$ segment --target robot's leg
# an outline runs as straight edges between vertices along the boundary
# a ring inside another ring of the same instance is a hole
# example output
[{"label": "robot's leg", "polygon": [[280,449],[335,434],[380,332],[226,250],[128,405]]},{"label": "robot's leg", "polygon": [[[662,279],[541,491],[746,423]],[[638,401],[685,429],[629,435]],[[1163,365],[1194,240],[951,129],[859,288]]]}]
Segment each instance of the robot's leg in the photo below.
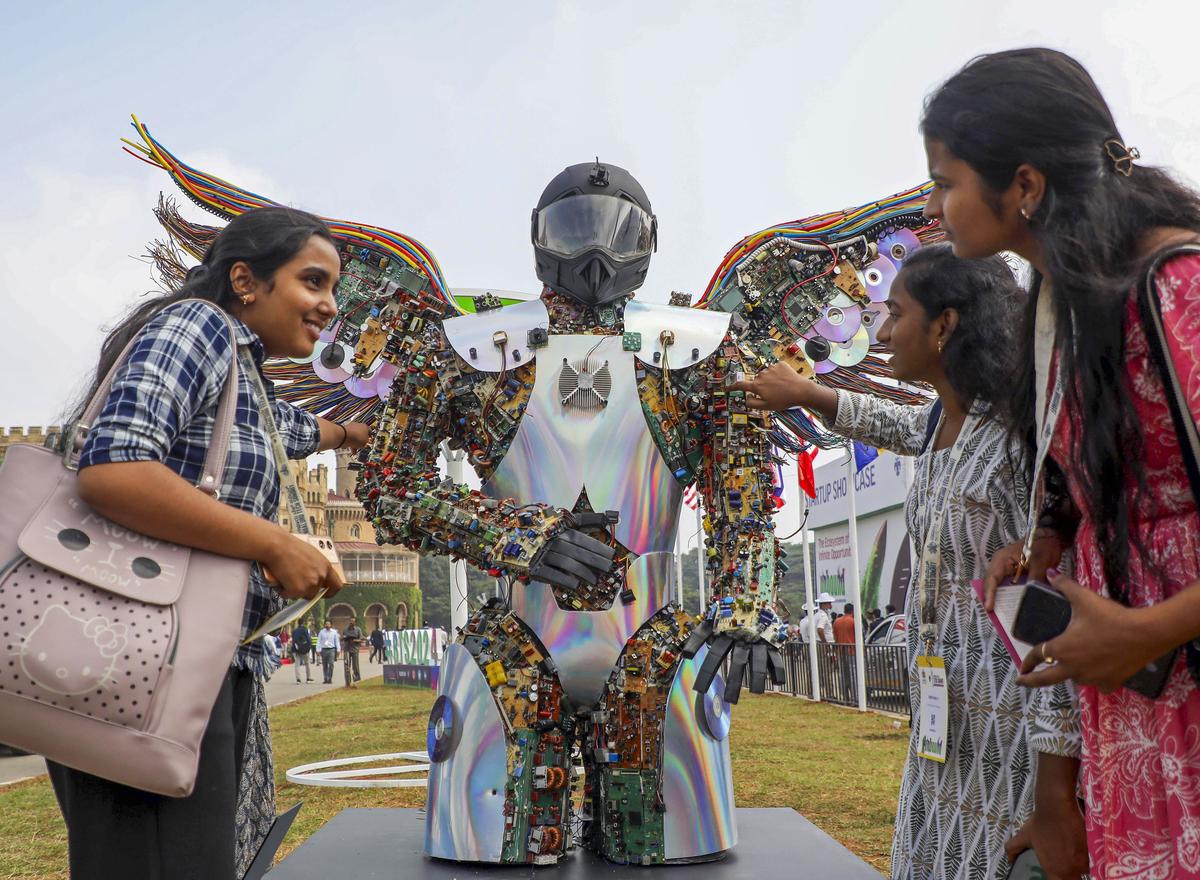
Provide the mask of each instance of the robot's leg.
[{"label": "robot's leg", "polygon": [[521,864],[553,864],[565,853],[568,843],[570,783],[572,779],[569,743],[561,728],[561,688],[552,663],[534,634],[503,607],[485,607],[463,629],[459,642],[448,647],[441,668],[438,697],[430,717],[428,743],[431,765],[427,798],[425,853],[449,860]]},{"label": "robot's leg", "polygon": [[706,695],[697,694],[691,689],[706,652],[702,650],[692,660],[682,660],[679,651],[688,634],[690,616],[669,605],[649,620],[627,643],[596,711],[592,713],[587,756],[595,781],[593,815],[589,846],[613,862],[656,865],[674,861],[700,861],[717,858],[736,843],[732,779],[727,738],[730,707],[722,699],[723,681],[715,681]]}]

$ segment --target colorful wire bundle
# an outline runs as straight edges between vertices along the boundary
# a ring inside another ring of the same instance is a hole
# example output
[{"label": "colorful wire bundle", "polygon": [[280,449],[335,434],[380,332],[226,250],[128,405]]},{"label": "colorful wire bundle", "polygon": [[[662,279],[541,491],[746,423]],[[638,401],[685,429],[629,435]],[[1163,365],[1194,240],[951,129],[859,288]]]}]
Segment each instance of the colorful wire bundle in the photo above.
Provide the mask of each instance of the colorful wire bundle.
[{"label": "colorful wire bundle", "polygon": [[[132,124],[143,143],[122,139],[125,151],[139,159],[168,172],[185,194],[199,206],[227,220],[255,208],[274,205],[278,203],[194,168],[181,161],[152,136],[146,127],[134,115]],[[435,295],[446,303],[455,314],[463,311],[449,292],[436,259],[420,242],[408,236],[376,226],[324,218],[339,241],[382,252],[421,273],[428,279]]]},{"label": "colorful wire bundle", "polygon": [[[704,293],[696,304],[696,308],[706,308],[713,294],[724,287],[745,257],[764,242],[777,237],[828,244],[856,236],[873,226],[903,215],[920,212],[933,186],[929,181],[921,185],[876,202],[859,207],[778,224],[747,236],[727,253],[712,277]],[[924,230],[918,230],[919,238]],[[929,228],[937,228],[933,223]]]}]

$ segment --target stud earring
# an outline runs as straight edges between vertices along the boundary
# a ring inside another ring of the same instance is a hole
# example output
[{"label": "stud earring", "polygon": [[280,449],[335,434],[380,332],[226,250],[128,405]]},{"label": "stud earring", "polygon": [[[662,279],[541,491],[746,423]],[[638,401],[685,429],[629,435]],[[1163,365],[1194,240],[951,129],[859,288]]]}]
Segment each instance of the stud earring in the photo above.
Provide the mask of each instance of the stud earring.
[{"label": "stud earring", "polygon": [[944,345],[944,341],[940,340],[939,341],[937,345],[937,346],[939,354],[943,353]]},{"label": "stud earring", "polygon": [[1027,210],[1023,206],[1019,211],[1022,218],[1027,222],[1030,220],[1030,216]]},{"label": "stud earring", "polygon": [[252,294],[240,294],[238,298],[242,306],[248,305],[252,299]]}]

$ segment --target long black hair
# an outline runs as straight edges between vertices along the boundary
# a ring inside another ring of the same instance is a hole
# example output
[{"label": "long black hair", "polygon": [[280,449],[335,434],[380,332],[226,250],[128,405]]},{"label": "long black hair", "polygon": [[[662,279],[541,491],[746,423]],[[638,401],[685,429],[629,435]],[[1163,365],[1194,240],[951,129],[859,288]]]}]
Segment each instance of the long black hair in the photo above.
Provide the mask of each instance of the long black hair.
[{"label": "long black hair", "polygon": [[[1125,176],[1108,151],[1121,155],[1121,135],[1110,110],[1091,76],[1078,62],[1063,53],[1043,48],[1026,48],[976,57],[927,98],[920,130],[973,168],[989,188],[998,193],[1010,186],[1019,165],[1028,163],[1046,177],[1045,197],[1029,221],[1052,280],[1059,336],[1058,350],[1070,403],[1082,421],[1078,431],[1079,473],[1089,515],[1098,530],[1106,584],[1110,594],[1124,602],[1131,543],[1140,553],[1142,544],[1130,530],[1131,511],[1125,491],[1131,478],[1146,496],[1141,434],[1125,373],[1125,321],[1129,296],[1147,262],[1138,253],[1148,232],[1161,227],[1200,229],[1200,198],[1160,169],[1137,164]],[[1026,310],[1010,404],[1014,430],[1029,432],[1034,422],[1033,301]],[[1035,273],[1035,289],[1043,280]]]},{"label": "long black hair", "polygon": [[932,321],[949,308],[958,311],[959,320],[942,353],[943,371],[961,402],[989,418],[1006,416],[1014,359],[1015,319],[1021,312],[1026,296],[1008,264],[1002,257],[994,256],[983,259],[961,259],[954,256],[951,244],[941,243],[920,248],[908,257],[898,278]]},{"label": "long black hair", "polygon": [[129,341],[157,314],[171,305],[184,299],[197,298],[209,300],[229,312],[236,298],[230,279],[230,270],[236,262],[245,262],[256,279],[267,283],[272,288],[276,271],[296,256],[314,234],[337,246],[328,227],[320,218],[306,212],[286,207],[265,207],[249,211],[232,219],[215,237],[200,263],[189,270],[183,283],[176,289],[153,297],[134,307],[108,334],[102,345],[94,379],[70,422],[76,420]]}]

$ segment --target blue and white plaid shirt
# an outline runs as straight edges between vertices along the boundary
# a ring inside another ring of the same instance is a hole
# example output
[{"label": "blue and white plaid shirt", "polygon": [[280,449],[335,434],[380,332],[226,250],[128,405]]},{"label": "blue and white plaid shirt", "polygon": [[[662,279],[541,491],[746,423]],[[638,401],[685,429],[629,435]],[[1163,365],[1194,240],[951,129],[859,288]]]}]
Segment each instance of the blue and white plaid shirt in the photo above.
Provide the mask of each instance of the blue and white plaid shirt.
[{"label": "blue and white plaid shirt", "polygon": [[[198,483],[212,434],[219,400],[234,354],[226,324],[216,305],[192,301],[171,305],[154,317],[141,331],[126,360],[116,374],[108,398],[88,433],[79,467],[111,462],[159,461],[191,483]],[[236,412],[219,498],[223,503],[272,521],[276,518],[281,490],[278,472],[253,394],[250,376],[240,374]],[[320,436],[317,418],[275,398],[271,381],[263,381],[273,402],[274,416],[289,459],[301,459],[317,451]],[[282,600],[265,582],[258,564],[252,567],[243,620],[243,639],[282,606]],[[258,641],[238,649],[232,664],[265,674],[264,646]],[[261,364],[265,353],[260,339],[242,322],[232,317],[239,346],[249,346],[256,363]]]}]

